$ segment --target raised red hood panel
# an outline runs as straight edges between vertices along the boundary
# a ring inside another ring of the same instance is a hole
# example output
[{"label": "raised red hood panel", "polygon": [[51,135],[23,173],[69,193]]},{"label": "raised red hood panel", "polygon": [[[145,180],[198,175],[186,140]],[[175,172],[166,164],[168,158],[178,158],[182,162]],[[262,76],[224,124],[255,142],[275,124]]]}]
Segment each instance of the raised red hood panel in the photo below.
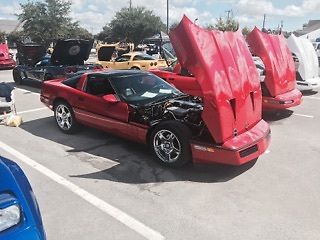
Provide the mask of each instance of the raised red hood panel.
[{"label": "raised red hood panel", "polygon": [[10,59],[9,52],[9,50],[7,44],[0,44],[0,60],[5,60]]},{"label": "raised red hood panel", "polygon": [[266,74],[265,83],[272,97],[288,92],[296,88],[296,76],[293,58],[283,35],[275,35],[261,32],[258,28],[254,28],[254,30],[248,35],[247,40],[253,53],[261,58],[265,66]]},{"label": "raised red hood panel", "polygon": [[241,32],[231,32],[209,31],[201,28],[193,24],[185,15],[180,23],[170,34],[170,38],[178,59],[182,66],[186,68],[194,75],[200,86],[203,92],[204,108],[202,116],[212,136],[217,143],[222,143],[231,138],[237,133],[240,134],[250,128],[261,119],[261,94],[259,78],[255,66],[248,48]]}]

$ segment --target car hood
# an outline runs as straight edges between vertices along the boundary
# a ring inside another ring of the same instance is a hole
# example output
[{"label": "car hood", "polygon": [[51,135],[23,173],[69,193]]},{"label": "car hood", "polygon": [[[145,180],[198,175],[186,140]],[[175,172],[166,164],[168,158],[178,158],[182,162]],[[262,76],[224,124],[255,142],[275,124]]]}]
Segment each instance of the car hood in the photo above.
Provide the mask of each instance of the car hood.
[{"label": "car hood", "polygon": [[0,44],[0,60],[5,60],[10,59],[9,50],[7,44]]},{"label": "car hood", "polygon": [[115,49],[115,46],[101,46],[98,51],[98,60],[101,61],[110,61],[113,53]]},{"label": "car hood", "polygon": [[93,42],[93,40],[66,39],[68,40],[59,40],[57,41],[55,46],[51,57],[51,61],[53,65],[83,65],[84,61],[86,61],[89,57],[92,48]]},{"label": "car hood", "polygon": [[248,35],[247,40],[253,53],[261,58],[265,66],[266,76],[264,81],[269,92],[273,97],[290,91],[296,88],[296,78],[294,62],[292,56],[285,39],[283,35],[276,35],[264,33],[255,27],[253,31]]},{"label": "car hood", "polygon": [[312,44],[308,39],[298,38],[294,35],[292,34],[287,40],[288,46],[292,53],[293,53],[298,57],[299,61],[299,66],[298,71],[300,74],[301,78],[305,80],[317,78],[319,77],[318,68],[318,60],[316,52]]},{"label": "car hood", "polygon": [[204,108],[202,117],[216,143],[222,143],[238,134],[245,132],[261,120],[261,109],[262,104],[259,77],[254,63],[244,38],[240,31],[234,32],[209,31],[201,28],[184,16],[182,20],[176,28],[170,32],[170,39],[178,58],[180,64],[194,75],[201,88],[203,94]]},{"label": "car hood", "polygon": [[37,44],[29,43],[31,44],[23,44],[19,43],[21,44],[17,44],[17,47],[19,64],[35,65],[41,58],[45,56],[46,52],[46,50],[44,46]]}]

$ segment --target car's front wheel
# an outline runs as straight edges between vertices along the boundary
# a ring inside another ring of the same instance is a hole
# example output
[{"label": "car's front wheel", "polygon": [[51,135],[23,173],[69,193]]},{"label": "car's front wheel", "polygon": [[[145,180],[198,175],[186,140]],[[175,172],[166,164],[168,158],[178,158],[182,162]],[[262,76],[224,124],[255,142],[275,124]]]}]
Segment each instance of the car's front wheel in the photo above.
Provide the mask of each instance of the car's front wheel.
[{"label": "car's front wheel", "polygon": [[189,163],[192,159],[190,145],[189,141],[191,137],[191,132],[189,128],[183,124],[179,122],[175,121],[168,121],[163,123],[162,123],[155,127],[151,134],[149,143],[154,156],[158,162],[159,162],[163,165],[170,167],[181,167]]},{"label": "car's front wheel", "polygon": [[74,116],[74,113],[71,106],[67,103],[63,101],[59,101],[59,102],[55,104],[54,109],[54,114],[55,120],[60,130],[65,133],[70,134],[75,132],[78,128],[78,124]]},{"label": "car's front wheel", "polygon": [[19,70],[15,69],[13,69],[13,73],[12,71],[14,81],[17,85],[21,85],[22,83],[22,78]]}]

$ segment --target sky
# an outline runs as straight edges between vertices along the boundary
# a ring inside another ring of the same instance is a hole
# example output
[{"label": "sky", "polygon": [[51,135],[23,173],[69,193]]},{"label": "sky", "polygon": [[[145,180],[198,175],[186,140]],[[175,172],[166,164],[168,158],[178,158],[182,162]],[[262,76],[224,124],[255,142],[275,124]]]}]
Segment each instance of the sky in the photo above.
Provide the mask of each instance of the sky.
[{"label": "sky", "polygon": [[[320,19],[320,0],[283,0],[279,1],[273,0],[169,0],[169,24],[180,21],[184,13],[191,19],[197,19],[197,24],[204,26],[210,24],[214,24],[217,18],[227,16],[227,11],[231,10],[231,14],[240,22],[240,28],[247,26],[252,29],[255,26],[261,27],[263,20],[263,14],[266,14],[266,28],[277,28],[283,21],[283,30],[290,31],[301,29],[303,24],[308,22],[309,20]],[[119,11],[123,7],[128,7],[130,0],[71,0],[72,4],[72,8],[71,17],[76,20],[91,33],[96,33],[101,31],[103,26],[107,24],[114,16],[115,12]],[[164,23],[166,23],[166,12],[167,0],[159,0],[155,1],[145,0],[132,0],[132,7],[143,6],[153,11],[156,15],[160,16]],[[0,19],[16,19],[15,14],[21,11],[19,3],[26,3],[28,0],[0,0]]]}]

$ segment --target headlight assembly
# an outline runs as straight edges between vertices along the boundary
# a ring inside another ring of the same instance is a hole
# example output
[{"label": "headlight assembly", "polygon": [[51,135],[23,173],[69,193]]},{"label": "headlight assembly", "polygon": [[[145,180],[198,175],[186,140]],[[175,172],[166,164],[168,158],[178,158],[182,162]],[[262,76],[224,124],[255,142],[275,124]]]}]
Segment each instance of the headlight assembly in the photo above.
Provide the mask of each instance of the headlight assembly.
[{"label": "headlight assembly", "polygon": [[20,221],[21,216],[20,211],[20,207],[17,205],[11,205],[11,206],[1,209],[0,210],[0,232],[1,232],[18,224]]}]

